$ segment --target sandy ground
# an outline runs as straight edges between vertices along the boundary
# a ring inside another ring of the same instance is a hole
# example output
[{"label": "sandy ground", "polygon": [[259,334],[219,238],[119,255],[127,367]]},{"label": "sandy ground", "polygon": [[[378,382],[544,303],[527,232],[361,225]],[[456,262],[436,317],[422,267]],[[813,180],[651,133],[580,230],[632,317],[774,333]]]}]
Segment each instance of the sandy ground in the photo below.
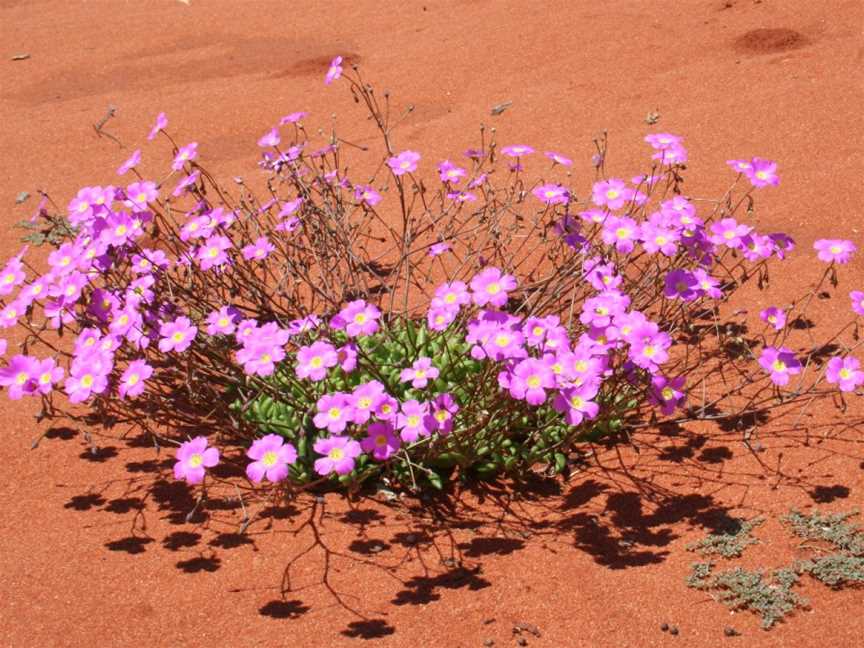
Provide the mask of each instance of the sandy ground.
[{"label": "sandy ground", "polygon": [[[365,76],[415,109],[397,136],[397,147],[422,150],[426,162],[456,156],[472,143],[479,123],[496,127],[501,143],[522,142],[574,156],[574,184],[589,187],[591,138],[605,128],[612,142],[609,173],[629,178],[645,160],[646,114],[658,110],[660,129],[684,135],[690,154],[688,182],[694,194],[713,195],[729,181],[725,159],[761,155],[781,162],[782,186],[759,195],[759,226],[791,232],[805,252],[816,237],[851,237],[861,245],[860,185],[864,102],[864,5],[858,0],[739,0],[502,2],[489,0],[399,2],[107,1],[0,0],[0,199],[5,256],[19,250],[14,223],[30,214],[34,198],[16,207],[17,194],[46,188],[63,205],[80,186],[114,182],[114,170],[143,139],[156,113],[165,110],[180,141],[199,141],[203,163],[223,177],[255,174],[256,139],[284,113],[309,110],[309,122],[329,126],[332,114],[346,134],[358,113],[347,92],[321,84],[328,60],[340,53],[362,64]],[[682,585],[693,557],[683,548],[731,515],[782,514],[792,505],[847,509],[862,503],[864,466],[860,430],[841,430],[831,439],[802,449],[798,432],[771,437],[758,461],[733,434],[707,431],[676,437],[657,435],[655,454],[625,457],[632,476],[654,480],[651,498],[618,470],[614,456],[576,476],[560,494],[520,492],[518,502],[501,514],[505,493],[467,497],[446,525],[374,503],[357,503],[353,512],[337,497],[299,503],[293,516],[276,511],[253,526],[247,539],[236,535],[239,512],[232,503],[185,523],[193,500],[184,486],[173,484],[155,450],[97,437],[98,453],[91,454],[80,430],[55,430],[33,451],[30,443],[40,432],[29,409],[4,402],[0,534],[0,644],[9,646],[280,645],[483,646],[515,646],[514,624],[532,624],[520,634],[535,646],[714,646],[726,641],[761,646],[856,646],[864,635],[861,590],[832,593],[808,585],[813,607],[767,634],[749,614],[735,615]],[[748,555],[749,564],[772,566],[794,557],[795,549],[775,520],[757,533],[765,541]],[[774,282],[779,295],[799,287],[810,256],[804,253]],[[169,151],[160,145],[145,148],[145,169],[162,170]],[[122,145],[93,131],[111,105],[118,109],[106,128]],[[864,290],[861,256],[842,276]],[[513,106],[494,118],[489,108],[508,100]],[[662,622],[678,625],[678,637],[659,631]],[[724,638],[727,624],[745,636]],[[829,418],[812,419],[814,434]]]}]

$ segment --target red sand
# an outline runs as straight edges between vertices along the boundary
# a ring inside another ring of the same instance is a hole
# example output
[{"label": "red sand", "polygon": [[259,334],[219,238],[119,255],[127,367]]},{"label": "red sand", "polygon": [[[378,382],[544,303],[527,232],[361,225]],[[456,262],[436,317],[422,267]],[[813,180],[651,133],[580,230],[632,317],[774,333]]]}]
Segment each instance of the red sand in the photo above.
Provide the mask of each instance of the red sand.
[{"label": "red sand", "polygon": [[[859,192],[862,163],[864,8],[859,1],[759,0],[555,2],[426,2],[335,1],[327,3],[235,2],[62,2],[0,0],[0,198],[5,256],[19,249],[13,223],[31,213],[35,200],[13,207],[18,192],[46,188],[63,204],[80,185],[112,182],[114,168],[141,143],[155,113],[165,110],[180,141],[199,140],[203,162],[222,177],[254,174],[255,141],[279,116],[302,108],[324,127],[334,112],[347,135],[358,112],[345,91],[321,85],[325,65],[335,54],[350,54],[371,81],[417,109],[396,138],[399,146],[421,150],[427,161],[455,156],[472,143],[479,121],[497,127],[501,143],[522,142],[576,156],[575,181],[587,188],[591,135],[608,128],[612,143],[610,173],[629,177],[646,158],[644,115],[659,108],[661,128],[687,137],[690,191],[710,196],[726,183],[725,159],[758,155],[781,161],[782,185],[758,196],[759,227],[788,230],[805,251],[819,235],[861,238]],[[446,514],[449,526],[364,501],[353,514],[339,498],[299,503],[297,516],[259,520],[245,539],[236,535],[240,514],[229,502],[190,524],[183,519],[194,503],[184,487],[173,484],[155,451],[100,437],[93,456],[79,431],[55,431],[33,452],[29,444],[40,432],[28,409],[4,401],[0,536],[0,643],[10,646],[270,645],[339,646],[370,639],[383,646],[515,646],[514,623],[536,625],[541,636],[522,631],[530,646],[709,646],[741,640],[752,646],[854,646],[864,638],[861,590],[832,593],[807,585],[813,606],[767,634],[749,614],[733,614],[682,584],[694,555],[683,548],[727,515],[783,514],[790,507],[818,503],[834,511],[860,506],[864,492],[861,430],[848,429],[820,444],[802,448],[799,435],[766,439],[762,467],[733,434],[646,437],[659,451],[625,456],[631,476],[654,481],[652,497],[625,475],[594,467],[575,477],[560,495],[525,494],[505,513],[495,496]],[[765,543],[747,551],[746,565],[779,565],[796,554],[774,520],[756,532]],[[800,287],[806,253],[775,278],[776,299]],[[93,133],[110,104],[119,109],[106,128],[125,148]],[[862,255],[842,275],[862,287]],[[309,546],[313,547],[290,568],[290,591],[281,596],[283,571]],[[506,100],[514,103],[502,116],[490,117],[489,108]],[[676,638],[658,630],[663,621],[681,628]],[[723,638],[725,625],[734,625],[745,637]],[[613,452],[602,464],[618,466]]]}]

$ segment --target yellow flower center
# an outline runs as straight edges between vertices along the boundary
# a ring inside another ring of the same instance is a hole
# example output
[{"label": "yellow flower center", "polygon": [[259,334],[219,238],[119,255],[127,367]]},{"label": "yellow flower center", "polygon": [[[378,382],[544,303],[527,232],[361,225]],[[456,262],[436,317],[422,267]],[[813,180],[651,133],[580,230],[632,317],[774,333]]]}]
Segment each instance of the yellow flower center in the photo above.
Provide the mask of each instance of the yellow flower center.
[{"label": "yellow flower center", "polygon": [[833,254],[839,254],[842,250],[842,248],[838,245],[832,245],[830,248],[830,252]]},{"label": "yellow flower center", "polygon": [[541,381],[538,376],[530,376],[526,381],[529,387],[533,389],[540,387]]},{"label": "yellow flower center", "polygon": [[46,384],[50,384],[51,382],[51,376],[50,372],[45,372],[40,375],[39,380],[40,384],[44,385]]},{"label": "yellow flower center", "polygon": [[772,368],[777,372],[782,372],[786,370],[786,365],[782,360],[776,359],[772,364]]},{"label": "yellow flower center", "polygon": [[85,388],[89,388],[93,385],[94,381],[94,377],[90,374],[86,374],[80,379],[80,384],[84,386]]},{"label": "yellow flower center", "polygon": [[341,416],[341,412],[342,414],[341,408],[337,407],[331,407],[328,411],[328,417],[332,420],[338,420]]},{"label": "yellow flower center", "polygon": [[202,465],[203,461],[203,456],[199,453],[194,453],[188,460],[188,464],[192,467],[196,468]]},{"label": "yellow flower center", "polygon": [[427,373],[423,370],[415,370],[415,378],[417,378],[421,379],[425,377]]},{"label": "yellow flower center", "polygon": [[492,282],[487,286],[486,290],[488,294],[493,295],[499,293],[501,289],[500,285],[496,282]]},{"label": "yellow flower center", "polygon": [[621,193],[617,190],[613,189],[609,189],[606,193],[607,198],[613,200],[617,198],[620,194]]},{"label": "yellow flower center", "polygon": [[442,423],[449,419],[449,412],[446,410],[439,410],[433,415],[438,422]]},{"label": "yellow flower center", "polygon": [[755,174],[757,178],[761,179],[759,180],[764,180],[768,177],[768,173],[764,171],[757,171]]},{"label": "yellow flower center", "polygon": [[510,341],[510,337],[505,334],[500,334],[496,336],[495,341],[496,345],[503,348],[509,345]]},{"label": "yellow flower center", "polygon": [[136,197],[136,202],[141,203],[147,202],[146,201],[147,197],[146,193],[142,192],[140,192]]},{"label": "yellow flower center", "polygon": [[323,364],[323,359],[319,356],[315,356],[309,361],[309,365],[314,368],[320,368]]},{"label": "yellow flower center", "polygon": [[226,317],[222,317],[217,321],[217,325],[222,328],[227,327],[229,323],[229,319]]},{"label": "yellow flower center", "polygon": [[444,299],[445,303],[451,304],[456,302],[457,298],[457,297],[456,293],[450,292],[445,295]]},{"label": "yellow flower center", "polygon": [[384,434],[380,434],[375,437],[374,441],[376,446],[381,447],[386,446],[387,442],[387,438]]},{"label": "yellow flower center", "polygon": [[5,284],[9,284],[13,283],[15,278],[14,274],[9,273],[4,276],[3,281]]},{"label": "yellow flower center", "polygon": [[845,380],[848,379],[852,376],[852,371],[847,368],[842,368],[839,372],[840,379],[841,378]]},{"label": "yellow flower center", "polygon": [[420,420],[419,416],[413,415],[412,415],[408,417],[407,418],[408,427],[415,427],[419,424]]},{"label": "yellow flower center", "polygon": [[177,331],[179,332],[175,332],[172,336],[172,340],[176,342],[182,342],[184,338],[184,333]]},{"label": "yellow flower center", "polygon": [[328,457],[333,460],[340,460],[344,457],[344,453],[343,449],[339,447],[336,447],[331,449],[328,453]]},{"label": "yellow flower center", "polygon": [[265,466],[269,467],[273,467],[277,462],[278,456],[276,452],[272,451],[267,451],[263,456],[261,461]]},{"label": "yellow flower center", "polygon": [[136,385],[139,381],[139,379],[140,379],[138,374],[133,374],[127,378],[127,383],[129,387]]},{"label": "yellow flower center", "polygon": [[364,324],[367,320],[367,318],[366,314],[361,312],[362,313],[357,313],[354,317],[354,322],[357,324]]},{"label": "yellow flower center", "polygon": [[578,396],[573,396],[570,400],[571,406],[576,409],[583,407],[585,401],[582,397]]},{"label": "yellow flower center", "polygon": [[369,397],[363,397],[358,400],[358,407],[361,409],[368,409],[371,405],[372,401]]},{"label": "yellow flower center", "polygon": [[655,239],[655,243],[658,245],[664,245],[668,242],[666,237],[662,235],[658,235]]},{"label": "yellow flower center", "polygon": [[629,228],[620,227],[616,230],[616,234],[617,238],[621,239],[625,239],[629,236],[630,232]]},{"label": "yellow flower center", "polygon": [[669,387],[664,387],[661,392],[661,394],[664,400],[671,400],[674,398],[675,394],[673,389]]},{"label": "yellow flower center", "polygon": [[25,372],[19,372],[16,377],[16,384],[21,385],[25,384],[29,378],[29,375]]},{"label": "yellow flower center", "polygon": [[646,357],[651,358],[655,356],[656,354],[656,348],[653,346],[646,346],[643,351],[643,355]]}]

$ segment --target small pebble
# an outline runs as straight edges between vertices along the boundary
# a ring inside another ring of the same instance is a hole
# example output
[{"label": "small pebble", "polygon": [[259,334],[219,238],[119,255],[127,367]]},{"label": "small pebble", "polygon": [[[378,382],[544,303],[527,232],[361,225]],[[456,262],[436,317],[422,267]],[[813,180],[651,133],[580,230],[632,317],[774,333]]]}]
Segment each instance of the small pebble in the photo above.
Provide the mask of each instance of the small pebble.
[{"label": "small pebble", "polygon": [[726,626],[724,629],[724,635],[728,637],[732,637],[739,636],[740,634],[735,628]]},{"label": "small pebble", "polygon": [[519,637],[516,643],[520,646],[527,646],[528,644],[528,640],[523,637]]},{"label": "small pebble", "polygon": [[483,643],[484,646],[488,648],[494,646],[495,642],[493,639],[486,639]]},{"label": "small pebble", "polygon": [[665,622],[660,625],[660,630],[664,632],[667,632],[669,629],[669,625]]},{"label": "small pebble", "polygon": [[672,625],[669,629],[669,633],[674,636],[678,635],[679,631],[677,627],[677,626]]}]

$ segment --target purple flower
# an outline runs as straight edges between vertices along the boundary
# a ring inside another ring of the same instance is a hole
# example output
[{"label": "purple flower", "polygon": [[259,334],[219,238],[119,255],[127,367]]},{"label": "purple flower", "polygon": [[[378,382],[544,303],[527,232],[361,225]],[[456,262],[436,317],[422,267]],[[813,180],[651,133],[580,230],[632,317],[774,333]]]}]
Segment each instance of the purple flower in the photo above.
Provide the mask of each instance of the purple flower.
[{"label": "purple flower", "polygon": [[432,365],[432,360],[427,357],[421,357],[414,362],[411,368],[405,368],[400,372],[400,382],[411,382],[413,388],[418,389],[426,388],[429,380],[437,378],[439,374],[439,370]]},{"label": "purple flower", "polygon": [[770,185],[775,186],[779,184],[779,178],[777,174],[777,163],[772,161],[763,159],[755,156],[750,162],[747,168],[741,169],[747,176],[753,186],[759,188]]},{"label": "purple flower", "polygon": [[406,173],[414,172],[417,168],[417,163],[420,159],[420,154],[414,151],[406,150],[388,159],[387,164],[390,168],[395,176],[400,176]]},{"label": "purple flower", "polygon": [[0,275],[0,296],[5,296],[10,294],[16,286],[22,283],[26,277],[20,257],[13,257],[7,264]]},{"label": "purple flower", "polygon": [[635,197],[635,192],[631,189],[627,187],[624,181],[616,178],[612,178],[608,180],[595,182],[592,188],[592,202],[599,206],[605,206],[609,209],[614,210],[619,209]]},{"label": "purple flower", "polygon": [[644,141],[648,142],[655,150],[661,151],[682,146],[683,139],[682,137],[667,133],[655,133],[646,135]]},{"label": "purple flower", "polygon": [[467,172],[465,169],[454,164],[448,160],[445,160],[438,165],[439,176],[442,182],[455,184],[460,182],[462,178],[466,176]]},{"label": "purple flower", "polygon": [[818,258],[825,262],[835,262],[839,264],[844,264],[848,263],[857,248],[853,242],[846,240],[820,239],[814,242],[814,248],[818,253]]},{"label": "purple flower", "polygon": [[640,237],[643,247],[650,255],[659,252],[668,257],[674,256],[678,250],[678,243],[680,239],[680,235],[675,229],[650,222],[644,222],[640,227]]},{"label": "purple flower", "polygon": [[353,342],[349,342],[337,349],[337,361],[341,369],[346,373],[351,373],[357,367],[358,350],[357,345]]},{"label": "purple flower", "polygon": [[830,384],[838,384],[840,390],[844,392],[853,392],[856,388],[864,383],[864,371],[860,371],[860,362],[854,357],[849,356],[844,358],[838,357],[831,358],[827,364],[825,377]]},{"label": "purple flower", "polygon": [[288,464],[294,464],[297,458],[297,452],[293,445],[285,442],[283,438],[276,434],[269,434],[259,439],[256,439],[247,451],[246,456],[253,460],[246,466],[246,474],[252,483],[259,484],[265,477],[270,482],[275,484],[285,479],[289,473]]},{"label": "purple flower", "polygon": [[197,335],[197,329],[188,317],[182,316],[170,322],[163,322],[160,326],[159,333],[162,337],[158,344],[158,348],[164,353],[175,351],[179,353],[188,349]]},{"label": "purple flower", "polygon": [[572,160],[564,156],[554,152],[546,151],[544,154],[545,156],[553,161],[553,164],[559,164],[568,167],[572,166]]},{"label": "purple flower", "polygon": [[281,140],[279,133],[278,128],[272,128],[259,139],[257,143],[259,147],[274,147],[278,146]]},{"label": "purple flower", "polygon": [[159,194],[159,190],[155,183],[151,181],[132,182],[126,189],[126,201],[129,207],[139,210],[146,210],[148,203],[157,201]]},{"label": "purple flower", "polygon": [[222,306],[219,310],[213,311],[209,314],[206,321],[208,325],[206,329],[207,334],[212,335],[230,335],[236,330],[236,321],[240,319],[240,314],[238,310],[231,306]]},{"label": "purple flower", "polygon": [[556,396],[553,402],[553,408],[563,413],[568,424],[574,426],[581,424],[584,419],[594,419],[599,412],[599,405],[592,400],[597,394],[599,388],[593,383],[587,383],[579,387],[572,387],[561,390]]},{"label": "purple flower", "polygon": [[403,441],[407,443],[412,443],[418,440],[419,436],[427,436],[431,433],[426,429],[424,420],[428,412],[428,404],[419,402],[412,399],[402,403],[400,411],[396,418],[396,426],[400,431],[400,436]]},{"label": "purple flower", "polygon": [[502,148],[500,153],[512,158],[518,158],[531,154],[535,151],[532,147],[525,145],[510,145]]},{"label": "purple flower", "polygon": [[68,395],[71,403],[85,402],[92,394],[102,394],[107,388],[108,384],[107,377],[111,369],[111,362],[105,354],[99,351],[95,351],[89,354],[77,357],[73,360],[69,374],[64,384],[64,388]]},{"label": "purple flower", "polygon": [[192,142],[180,148],[172,163],[172,169],[175,171],[180,171],[186,162],[196,159],[197,155],[197,149],[198,145],[197,142]]},{"label": "purple flower", "polygon": [[140,359],[131,362],[121,377],[118,391],[121,398],[135,398],[141,395],[145,388],[146,380],[152,376],[154,369],[144,360]]},{"label": "purple flower", "polygon": [[373,207],[379,203],[382,199],[381,195],[370,185],[358,185],[354,187],[354,193],[355,199],[365,203],[368,205]]},{"label": "purple flower", "polygon": [[270,243],[268,238],[265,236],[261,236],[256,240],[254,244],[249,244],[242,248],[242,253],[245,260],[264,260],[270,253],[276,249],[274,245]]},{"label": "purple flower", "polygon": [[634,249],[635,241],[639,233],[639,227],[634,219],[626,217],[619,217],[611,215],[604,219],[601,235],[604,242],[608,245],[614,245],[617,251],[628,255]]},{"label": "purple flower", "polygon": [[331,434],[342,433],[353,418],[353,408],[351,404],[351,397],[347,394],[340,392],[326,394],[319,398],[316,404],[318,412],[313,419],[315,426],[321,429],[327,429]]},{"label": "purple flower", "polygon": [[285,356],[284,348],[277,341],[259,338],[247,342],[245,346],[236,353],[238,363],[243,364],[244,373],[248,375],[268,376],[274,373],[276,363],[281,361]]},{"label": "purple flower", "polygon": [[180,480],[184,480],[191,484],[197,484],[203,481],[205,474],[205,469],[216,466],[219,462],[219,452],[217,448],[209,447],[206,437],[199,436],[180,445],[176,454],[177,461],[174,466],[174,478]]},{"label": "purple flower", "polygon": [[229,262],[229,258],[226,251],[234,246],[228,237],[221,235],[215,235],[208,238],[203,245],[198,248],[196,255],[196,259],[199,263],[202,270],[206,271]]},{"label": "purple flower", "polygon": [[398,401],[388,394],[383,393],[376,397],[373,407],[375,417],[381,420],[393,421],[397,418],[399,407]]},{"label": "purple flower", "polygon": [[720,221],[711,225],[711,230],[713,233],[708,239],[716,245],[725,245],[730,248],[737,249],[742,247],[742,239],[752,231],[751,227],[742,224],[738,224],[736,220],[732,218],[725,218]]},{"label": "purple flower", "polygon": [[453,428],[453,418],[460,408],[454,398],[448,393],[442,393],[437,396],[431,405],[431,410],[425,418],[424,423],[426,427],[430,432],[435,431],[442,435],[449,434]]},{"label": "purple flower", "polygon": [[19,400],[25,395],[30,395],[35,392],[34,383],[39,374],[40,366],[39,360],[35,357],[23,355],[14,355],[7,366],[0,369],[0,385],[8,389],[9,398],[13,400]]},{"label": "purple flower", "polygon": [[671,345],[671,339],[668,334],[656,331],[656,326],[646,326],[633,330],[629,357],[633,363],[651,373],[656,373],[659,366],[668,361],[668,349]]},{"label": "purple flower", "polygon": [[430,305],[434,308],[438,308],[458,312],[462,306],[470,303],[471,297],[464,282],[458,281],[452,282],[439,285],[436,289]]},{"label": "purple flower", "polygon": [[458,310],[432,306],[427,313],[427,324],[430,330],[439,332],[446,330],[449,326],[456,318],[458,314]]},{"label": "purple flower", "polygon": [[356,458],[362,454],[362,449],[359,443],[346,436],[330,436],[316,441],[313,447],[315,452],[324,456],[314,462],[314,470],[320,475],[325,476],[335,472],[338,476],[350,473],[354,468]]},{"label": "purple flower", "polygon": [[377,381],[373,380],[368,382],[362,383],[353,389],[351,396],[351,404],[353,412],[353,417],[352,421],[356,424],[363,424],[367,422],[371,416],[374,410],[376,405],[385,394],[385,390],[384,385]]},{"label": "purple flower", "polygon": [[683,389],[686,377],[682,376],[673,379],[669,379],[662,375],[656,375],[652,378],[651,387],[649,394],[649,400],[654,404],[660,407],[662,414],[667,415],[671,415],[677,407],[682,407],[685,400],[685,393]]},{"label": "purple flower", "polygon": [[196,169],[191,173],[183,178],[176,186],[172,193],[172,197],[178,197],[188,190],[189,187],[193,186],[200,176],[200,171]]},{"label": "purple flower", "polygon": [[367,429],[368,436],[360,441],[362,450],[372,455],[375,460],[384,461],[388,459],[396,453],[401,445],[401,441],[395,434],[391,423],[387,422],[372,422]]},{"label": "purple flower", "polygon": [[428,256],[433,257],[439,256],[450,249],[450,245],[445,242],[440,242],[433,244],[429,247]]},{"label": "purple flower", "polygon": [[783,330],[786,324],[786,314],[784,310],[773,306],[760,312],[760,318],[765,322],[772,326],[775,330],[779,331]]},{"label": "purple flower", "polygon": [[297,123],[303,119],[308,113],[301,111],[297,112],[294,112],[281,118],[279,124],[281,127],[289,123]]},{"label": "purple flower", "polygon": [[140,163],[141,159],[141,149],[136,149],[132,154],[117,170],[117,174],[121,176],[126,174],[129,170],[134,168]]},{"label": "purple flower", "polygon": [[288,327],[288,331],[293,335],[298,335],[313,330],[319,326],[321,322],[320,318],[314,314],[310,314],[310,315],[290,321]]},{"label": "purple flower", "polygon": [[301,347],[297,353],[297,358],[296,375],[300,378],[308,378],[314,381],[319,381],[325,379],[328,369],[336,365],[338,360],[336,350],[334,346],[328,342],[319,340],[308,346]]},{"label": "purple flower", "polygon": [[722,291],[719,286],[719,280],[711,276],[703,269],[697,267],[693,273],[699,283],[700,290],[707,296],[713,299],[720,299],[723,295]]},{"label": "purple flower", "polygon": [[546,394],[545,390],[554,388],[556,382],[555,375],[547,362],[533,358],[528,358],[518,363],[509,378],[509,392],[513,398],[525,401],[532,405],[539,405],[546,401]]},{"label": "purple flower", "polygon": [[342,63],[343,61],[343,56],[336,56],[331,62],[325,77],[325,84],[329,85],[334,81],[340,78],[343,71]]},{"label": "purple flower", "polygon": [[168,120],[166,115],[164,112],[160,112],[157,117],[154,125],[149,133],[147,137],[148,141],[152,141],[157,135],[161,131],[163,131],[168,124]]},{"label": "purple flower", "polygon": [[694,274],[682,269],[675,269],[666,274],[665,280],[665,288],[664,293],[667,298],[676,298],[685,301],[692,301],[699,297],[701,292],[700,282]]},{"label": "purple flower", "polygon": [[610,290],[585,300],[579,320],[585,325],[604,328],[610,325],[613,317],[623,313],[629,305],[629,297],[625,294],[615,290]]},{"label": "purple flower", "polygon": [[670,165],[683,164],[687,162],[688,157],[686,149],[682,146],[672,146],[658,151],[652,155],[652,159],[660,161],[660,165]]},{"label": "purple flower", "polygon": [[331,327],[338,330],[344,328],[347,335],[351,337],[356,337],[372,335],[378,330],[378,319],[381,315],[380,311],[376,306],[369,304],[364,300],[360,299],[348,303],[331,322]]},{"label": "purple flower", "polygon": [[766,347],[763,351],[759,358],[759,363],[769,374],[772,381],[775,385],[782,386],[788,384],[791,375],[799,374],[802,369],[802,365],[791,350],[784,347],[779,348],[770,347]]},{"label": "purple flower", "polygon": [[535,188],[532,192],[534,196],[543,202],[548,205],[561,204],[566,204],[569,200],[569,194],[568,190],[560,185],[554,184],[545,184]]},{"label": "purple flower", "polygon": [[499,308],[504,306],[508,299],[508,292],[516,288],[516,280],[512,275],[504,274],[497,267],[488,267],[474,276],[470,283],[474,303],[480,307],[490,304]]},{"label": "purple flower", "polygon": [[851,307],[856,314],[864,316],[864,291],[850,291]]}]

